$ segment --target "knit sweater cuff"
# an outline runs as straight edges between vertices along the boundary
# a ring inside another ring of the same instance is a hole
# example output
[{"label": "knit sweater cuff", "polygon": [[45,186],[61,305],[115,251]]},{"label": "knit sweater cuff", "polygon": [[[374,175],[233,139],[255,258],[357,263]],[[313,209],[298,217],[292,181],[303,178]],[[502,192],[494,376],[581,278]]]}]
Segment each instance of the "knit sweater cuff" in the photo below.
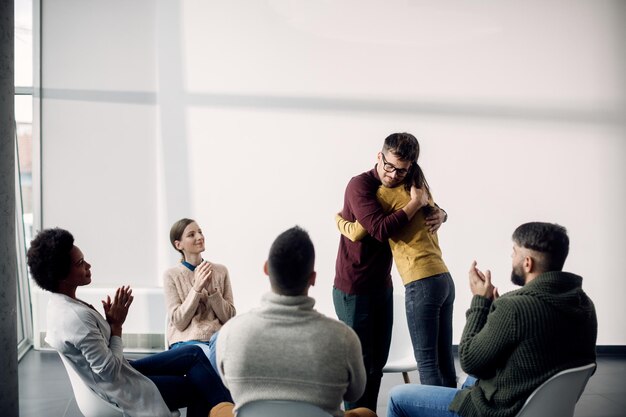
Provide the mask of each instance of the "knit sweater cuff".
[{"label": "knit sweater cuff", "polygon": [[479,309],[485,308],[489,309],[493,301],[492,300],[482,296],[478,295],[474,295],[472,299],[470,308],[481,308]]},{"label": "knit sweater cuff", "polygon": [[467,400],[470,404],[471,407],[471,397],[469,397],[471,389],[469,388],[458,390],[450,404],[448,410],[456,413],[460,415],[464,415],[466,414],[459,411],[462,409],[466,410],[468,407],[466,403]]}]

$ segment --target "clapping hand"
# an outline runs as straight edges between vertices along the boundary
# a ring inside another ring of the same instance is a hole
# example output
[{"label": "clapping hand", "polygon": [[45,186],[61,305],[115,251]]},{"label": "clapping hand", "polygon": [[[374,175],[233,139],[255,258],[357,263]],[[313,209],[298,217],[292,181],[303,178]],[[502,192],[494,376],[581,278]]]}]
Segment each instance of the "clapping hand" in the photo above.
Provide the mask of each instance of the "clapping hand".
[{"label": "clapping hand", "polygon": [[478,295],[490,299],[495,299],[499,297],[498,289],[491,284],[491,272],[486,269],[484,273],[477,268],[477,262],[473,260],[469,273],[469,282],[471,291],[473,295]]},{"label": "clapping hand", "polygon": [[201,292],[203,288],[207,289],[211,281],[212,271],[212,264],[208,262],[204,261],[195,268],[194,275],[194,282],[193,287],[196,292]]},{"label": "clapping hand", "polygon": [[410,196],[411,200],[416,200],[420,203],[418,204],[420,208],[425,206],[428,204],[429,198],[428,192],[423,188],[418,188],[413,185],[411,188],[410,192]]},{"label": "clapping hand", "polygon": [[121,336],[121,332],[122,326],[126,319],[130,305],[131,305],[134,298],[132,295],[132,289],[128,286],[122,286],[117,289],[112,302],[110,296],[107,296],[106,300],[102,300],[104,310],[106,319],[110,326],[111,326],[112,334],[115,335]]}]

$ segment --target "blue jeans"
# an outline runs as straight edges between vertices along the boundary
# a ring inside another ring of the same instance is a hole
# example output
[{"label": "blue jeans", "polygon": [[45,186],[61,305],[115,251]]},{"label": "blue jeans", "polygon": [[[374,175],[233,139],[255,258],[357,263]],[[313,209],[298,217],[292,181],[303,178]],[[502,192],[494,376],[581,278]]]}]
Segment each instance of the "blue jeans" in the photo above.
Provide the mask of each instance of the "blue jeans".
[{"label": "blue jeans", "polygon": [[[392,388],[388,405],[387,417],[461,417],[456,413],[448,410],[453,399],[460,389],[446,387],[410,384],[406,384]],[[477,380],[469,375],[462,388],[470,388]]]},{"label": "blue jeans", "polygon": [[216,372],[218,372],[216,357],[216,343],[219,332],[215,332],[208,341],[203,341],[193,340],[189,341],[177,342],[171,345],[168,349],[175,349],[184,346],[192,345],[196,345],[203,349],[205,354],[211,363]]},{"label": "blue jeans", "polygon": [[229,392],[223,384],[219,376],[200,347],[192,345],[189,345],[147,356],[143,358],[129,362],[134,368],[154,382],[168,407],[175,409],[187,407],[187,417],[206,417],[214,405],[226,401],[232,402],[232,398]]},{"label": "blue jeans", "polygon": [[421,383],[423,385],[441,386],[456,388],[456,373],[452,349],[452,335],[453,305],[455,297],[455,288],[454,283],[449,272],[411,282],[405,286],[405,301],[408,326],[413,346]]},{"label": "blue jeans", "polygon": [[355,402],[344,402],[346,410],[362,407],[376,410],[382,375],[382,370],[387,361],[391,340],[393,321],[393,288],[384,289],[374,294],[356,295],[347,294],[333,287],[333,300],[336,313],[339,319],[353,329],[357,334],[361,343],[363,355],[363,359],[367,377],[365,392],[361,398]]},{"label": "blue jeans", "polygon": [[393,388],[390,392],[390,396],[388,407],[387,417],[460,417],[454,412],[447,410],[454,397],[459,390],[454,388],[412,384],[405,384]]}]

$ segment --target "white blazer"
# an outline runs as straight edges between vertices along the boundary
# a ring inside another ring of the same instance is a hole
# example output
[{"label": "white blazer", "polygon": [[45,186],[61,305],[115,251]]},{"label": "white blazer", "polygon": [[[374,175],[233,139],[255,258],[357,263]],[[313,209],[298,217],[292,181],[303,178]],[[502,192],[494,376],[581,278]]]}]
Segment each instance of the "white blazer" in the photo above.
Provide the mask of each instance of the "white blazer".
[{"label": "white blazer", "polygon": [[123,356],[123,343],[120,337],[111,335],[111,329],[104,317],[93,308],[62,294],[52,293],[49,301],[47,313],[47,329],[46,342],[73,362],[83,381],[99,395],[120,408],[130,417],[151,417],[156,416],[171,417],[171,412],[162,398],[155,384],[132,367]]}]

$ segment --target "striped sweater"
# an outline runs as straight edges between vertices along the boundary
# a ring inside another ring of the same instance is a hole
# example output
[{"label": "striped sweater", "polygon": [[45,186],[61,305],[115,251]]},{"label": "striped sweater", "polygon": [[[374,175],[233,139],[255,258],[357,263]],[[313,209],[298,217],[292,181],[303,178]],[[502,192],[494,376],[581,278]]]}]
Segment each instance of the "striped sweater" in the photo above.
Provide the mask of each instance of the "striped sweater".
[{"label": "striped sweater", "polygon": [[582,289],[582,277],[564,272],[548,272],[539,276],[520,289],[506,294],[494,301],[475,295],[466,314],[467,320],[459,347],[460,362],[464,371],[478,378],[477,383],[470,389],[461,390],[451,403],[450,409],[465,417],[504,417],[515,416],[531,393],[542,383],[553,375],[565,369],[595,362],[595,347],[597,332],[597,320],[594,305]]}]

